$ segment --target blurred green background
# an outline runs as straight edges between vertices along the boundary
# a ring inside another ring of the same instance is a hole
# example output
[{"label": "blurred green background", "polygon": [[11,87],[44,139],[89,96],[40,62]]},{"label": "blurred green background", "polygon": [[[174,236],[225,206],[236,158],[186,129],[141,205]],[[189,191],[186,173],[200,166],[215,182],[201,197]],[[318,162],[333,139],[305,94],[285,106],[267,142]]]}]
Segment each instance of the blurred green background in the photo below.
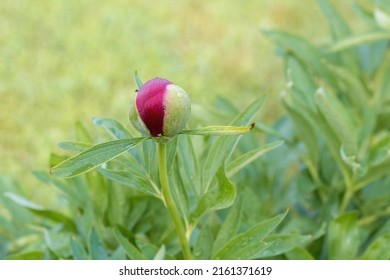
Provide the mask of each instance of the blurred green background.
[{"label": "blurred green background", "polygon": [[[285,86],[281,62],[274,54],[272,44],[261,34],[260,30],[274,28],[305,35],[319,41],[326,37],[328,32],[316,1],[272,0],[240,1],[197,1],[193,0],[177,1],[132,1],[116,0],[112,1],[40,0],[2,0],[0,7],[0,93],[1,100],[0,121],[0,155],[0,173],[16,176],[30,188],[32,196],[37,183],[30,173],[35,169],[47,169],[50,151],[55,150],[58,142],[73,138],[73,126],[78,119],[90,128],[92,116],[112,117],[128,125],[127,116],[128,104],[135,86],[133,79],[134,70],[138,69],[141,78],[145,80],[158,76],[169,79],[186,89],[194,103],[201,105],[210,104],[216,95],[223,95],[238,106],[245,106],[260,94],[268,95],[262,118],[269,123],[279,115],[278,93]],[[351,18],[351,0],[336,3],[337,8]],[[196,117],[195,109],[192,117]]]}]

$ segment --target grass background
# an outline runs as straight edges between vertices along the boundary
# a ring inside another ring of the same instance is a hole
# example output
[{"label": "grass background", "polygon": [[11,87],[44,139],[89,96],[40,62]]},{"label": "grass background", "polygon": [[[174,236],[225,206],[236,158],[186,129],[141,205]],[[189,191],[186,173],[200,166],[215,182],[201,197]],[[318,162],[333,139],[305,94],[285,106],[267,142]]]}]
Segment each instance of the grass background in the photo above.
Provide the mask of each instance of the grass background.
[{"label": "grass background", "polygon": [[[328,30],[315,1],[273,0],[241,1],[197,1],[193,0],[175,1],[148,1],[133,0],[95,1],[57,0],[53,1],[3,0],[0,9],[0,96],[1,100],[0,119],[0,173],[17,177],[29,188],[32,196],[40,195],[35,191],[37,183],[30,174],[33,169],[46,169],[50,151],[56,150],[56,143],[68,139],[73,139],[73,126],[78,119],[91,128],[91,116],[113,117],[129,125],[127,119],[128,104],[134,89],[133,73],[136,68],[144,81],[157,76],[168,78],[186,89],[194,103],[201,105],[210,104],[216,95],[225,96],[238,106],[245,106],[261,93],[269,96],[262,117],[271,123],[279,114],[278,93],[285,86],[281,63],[274,54],[273,47],[261,33],[261,29],[277,28],[311,37],[318,41],[327,36]],[[352,15],[351,6],[352,0],[334,4],[346,15]],[[195,109],[192,117],[196,117]]]}]

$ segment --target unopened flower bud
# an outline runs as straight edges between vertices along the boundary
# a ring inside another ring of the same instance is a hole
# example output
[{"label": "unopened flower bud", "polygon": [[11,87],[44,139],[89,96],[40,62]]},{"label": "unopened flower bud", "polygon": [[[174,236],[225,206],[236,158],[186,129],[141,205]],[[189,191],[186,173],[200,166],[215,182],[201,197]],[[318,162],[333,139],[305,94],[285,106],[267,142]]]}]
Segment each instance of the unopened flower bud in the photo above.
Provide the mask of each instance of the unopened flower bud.
[{"label": "unopened flower bud", "polygon": [[174,136],[184,129],[189,117],[191,104],[187,93],[180,87],[165,79],[159,78],[154,78],[143,85],[136,94],[134,102],[130,107],[129,119],[135,129],[144,134],[154,137],[165,137],[169,138]]}]

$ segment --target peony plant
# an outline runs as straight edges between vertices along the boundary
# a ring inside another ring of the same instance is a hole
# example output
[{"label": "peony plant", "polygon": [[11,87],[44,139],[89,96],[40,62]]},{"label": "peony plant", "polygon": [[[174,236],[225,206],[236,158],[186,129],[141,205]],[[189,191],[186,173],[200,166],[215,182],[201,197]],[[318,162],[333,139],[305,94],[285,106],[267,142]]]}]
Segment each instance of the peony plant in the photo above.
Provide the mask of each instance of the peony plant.
[{"label": "peony plant", "polygon": [[253,123],[246,126],[211,126],[188,130],[184,130],[190,115],[191,105],[189,97],[185,90],[166,79],[158,78],[154,78],[143,84],[136,71],[135,80],[138,88],[135,93],[134,99],[131,103],[129,113],[129,119],[134,128],[141,133],[141,137],[116,140],[104,143],[91,147],[51,168],[50,173],[56,177],[67,178],[76,176],[94,169],[128,151],[145,140],[153,140],[158,147],[158,165],[162,199],[174,223],[184,259],[193,259],[189,241],[190,232],[185,226],[177,208],[169,183],[167,167],[167,150],[166,146],[169,142],[180,134],[201,135],[209,136],[232,135],[245,134],[252,130],[255,124]]}]

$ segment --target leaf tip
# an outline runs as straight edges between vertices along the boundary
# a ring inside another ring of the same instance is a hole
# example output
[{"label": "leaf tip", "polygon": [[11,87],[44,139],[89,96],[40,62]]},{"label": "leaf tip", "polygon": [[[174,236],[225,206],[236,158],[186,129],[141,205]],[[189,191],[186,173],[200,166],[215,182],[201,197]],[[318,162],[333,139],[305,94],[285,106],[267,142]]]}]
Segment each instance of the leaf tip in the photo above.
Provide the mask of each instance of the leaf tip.
[{"label": "leaf tip", "polygon": [[59,176],[55,167],[49,169],[49,173],[51,176],[56,177],[58,178]]},{"label": "leaf tip", "polygon": [[138,70],[135,70],[134,76],[138,91],[142,86],[143,84],[138,74]]}]

